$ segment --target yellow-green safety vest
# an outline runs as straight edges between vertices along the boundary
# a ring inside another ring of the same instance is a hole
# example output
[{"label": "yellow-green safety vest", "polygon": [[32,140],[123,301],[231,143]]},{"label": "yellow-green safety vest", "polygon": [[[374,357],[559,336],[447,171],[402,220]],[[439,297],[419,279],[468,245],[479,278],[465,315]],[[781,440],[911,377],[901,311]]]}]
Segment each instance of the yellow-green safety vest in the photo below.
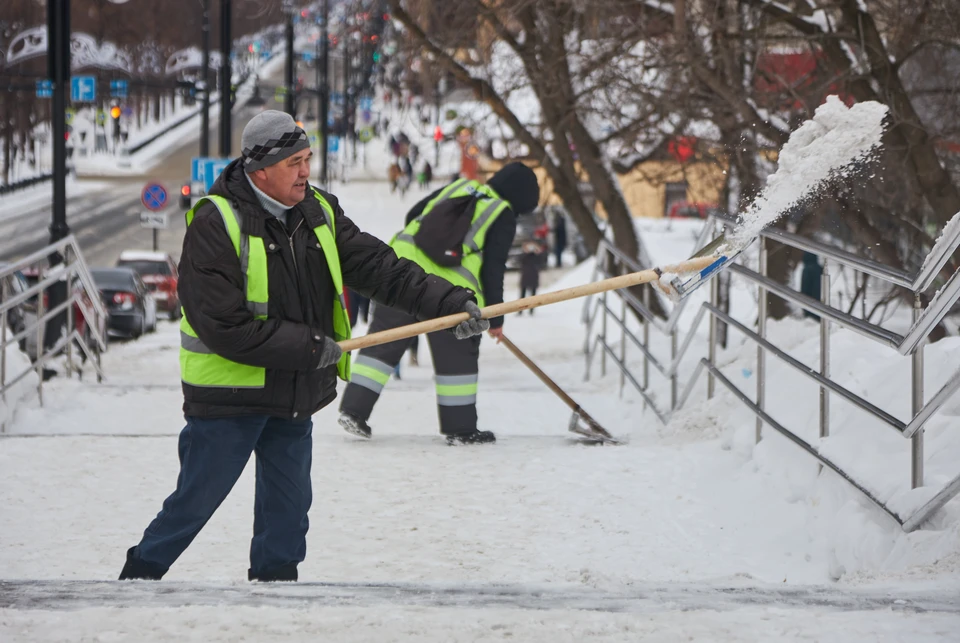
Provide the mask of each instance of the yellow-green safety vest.
[{"label": "yellow-green safety vest", "polygon": [[[189,322],[190,312],[184,306],[180,326],[181,343],[180,352],[181,379],[187,384],[198,387],[261,388],[265,387],[266,369],[232,361],[218,355],[203,344]],[[195,211],[206,200],[217,207],[241,264],[245,284],[246,306],[257,319],[267,319],[268,305],[268,281],[267,258],[263,238],[242,233],[240,219],[223,196],[207,196],[200,199],[194,207],[185,214],[187,227],[192,223]],[[351,338],[351,330],[344,296],[341,270],[335,239],[334,209],[315,189],[313,193],[326,214],[327,224],[313,229],[320,247],[324,253],[337,295],[333,303],[334,340],[339,341]],[[345,381],[350,381],[350,356],[345,352],[337,364],[338,376]]]},{"label": "yellow-green safety vest", "polygon": [[[483,307],[485,302],[480,275],[483,259],[482,253],[486,236],[490,226],[509,204],[501,199],[491,187],[472,180],[460,179],[450,185],[426,205],[421,215],[409,223],[402,232],[391,241],[391,246],[399,257],[408,259],[416,263],[426,272],[440,277],[456,285],[472,290],[476,295],[478,306]],[[472,195],[476,195],[481,197],[476,204],[471,223],[462,245],[462,260],[460,266],[448,267],[439,265],[415,245],[414,236],[419,230],[422,220],[442,200]]]}]

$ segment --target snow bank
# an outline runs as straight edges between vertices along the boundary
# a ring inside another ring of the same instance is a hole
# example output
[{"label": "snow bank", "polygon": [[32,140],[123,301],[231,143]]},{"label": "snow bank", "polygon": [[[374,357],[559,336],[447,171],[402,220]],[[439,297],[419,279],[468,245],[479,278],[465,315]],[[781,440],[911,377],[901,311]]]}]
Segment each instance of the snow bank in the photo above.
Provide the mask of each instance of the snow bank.
[{"label": "snow bank", "polygon": [[848,109],[837,96],[829,96],[824,104],[818,107],[813,118],[794,131],[780,152],[777,171],[769,177],[763,191],[738,219],[738,228],[729,240],[734,247],[742,247],[754,239],[762,229],[774,222],[791,208],[810,196],[824,182],[856,161],[864,158],[880,143],[883,132],[883,121],[888,111],[887,106],[873,101],[858,103]]},{"label": "snow bank", "polygon": [[[12,386],[0,400],[0,432],[6,432],[13,422],[18,410],[22,405],[30,403],[36,399],[37,391],[38,377],[35,371],[31,371],[27,376]],[[6,376],[4,380],[4,385],[12,381],[30,367],[30,359],[14,344],[6,347]]]}]

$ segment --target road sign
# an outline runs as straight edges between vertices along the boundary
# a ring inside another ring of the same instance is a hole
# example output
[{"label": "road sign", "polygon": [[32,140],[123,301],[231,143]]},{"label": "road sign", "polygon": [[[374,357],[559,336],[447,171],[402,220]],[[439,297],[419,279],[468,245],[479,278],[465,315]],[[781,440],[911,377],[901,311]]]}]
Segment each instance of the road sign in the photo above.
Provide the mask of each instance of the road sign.
[{"label": "road sign", "polygon": [[110,87],[111,97],[124,99],[128,97],[128,80],[111,80]]},{"label": "road sign", "polygon": [[373,139],[373,132],[371,128],[365,127],[358,132],[358,138],[362,143],[366,143]]},{"label": "road sign", "polygon": [[74,121],[76,113],[76,110],[68,107],[65,111],[65,125],[72,125]]},{"label": "road sign", "polygon": [[71,79],[71,100],[74,102],[94,102],[96,98],[96,78],[93,76],[73,76]]},{"label": "road sign", "polygon": [[96,121],[98,125],[104,125],[106,121],[106,112],[103,110],[97,110],[96,115]]},{"label": "road sign", "polygon": [[168,227],[168,217],[166,213],[162,212],[140,212],[140,223],[142,228],[165,229]]},{"label": "road sign", "polygon": [[161,210],[166,206],[168,198],[166,189],[161,185],[157,183],[148,183],[143,189],[141,195],[141,203],[150,211],[155,212]]},{"label": "road sign", "polygon": [[203,178],[205,193],[209,193],[215,181],[231,161],[231,159],[217,158],[205,159],[203,170]]},{"label": "road sign", "polygon": [[338,152],[339,146],[339,136],[330,136],[329,138],[328,151],[334,153]]},{"label": "road sign", "polygon": [[308,63],[312,62],[313,58],[314,57],[312,52],[304,51],[301,55],[304,62]]},{"label": "road sign", "polygon": [[53,84],[51,80],[47,79],[48,80],[40,80],[36,81],[36,98],[51,98],[53,93]]},{"label": "road sign", "polygon": [[368,97],[362,97],[359,101],[359,106],[361,110],[372,110],[372,98]]},{"label": "road sign", "polygon": [[285,87],[277,87],[275,91],[275,95],[274,96],[275,102],[281,103],[285,101],[286,93],[287,91]]}]

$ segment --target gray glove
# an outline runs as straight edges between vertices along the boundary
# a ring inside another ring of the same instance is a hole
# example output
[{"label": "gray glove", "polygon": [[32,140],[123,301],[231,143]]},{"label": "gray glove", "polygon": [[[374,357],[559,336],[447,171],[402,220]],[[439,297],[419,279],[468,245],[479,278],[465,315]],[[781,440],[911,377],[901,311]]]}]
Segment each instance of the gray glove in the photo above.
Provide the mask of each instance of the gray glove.
[{"label": "gray glove", "polygon": [[489,329],[490,325],[489,321],[481,318],[481,310],[474,301],[468,301],[464,307],[463,312],[467,312],[471,315],[472,319],[460,323],[453,329],[455,337],[460,340],[481,334]]},{"label": "gray glove", "polygon": [[337,364],[342,355],[342,351],[338,344],[332,339],[328,337],[318,335],[314,335],[314,340],[320,343],[320,353],[319,362],[316,368],[319,369],[328,367]]}]

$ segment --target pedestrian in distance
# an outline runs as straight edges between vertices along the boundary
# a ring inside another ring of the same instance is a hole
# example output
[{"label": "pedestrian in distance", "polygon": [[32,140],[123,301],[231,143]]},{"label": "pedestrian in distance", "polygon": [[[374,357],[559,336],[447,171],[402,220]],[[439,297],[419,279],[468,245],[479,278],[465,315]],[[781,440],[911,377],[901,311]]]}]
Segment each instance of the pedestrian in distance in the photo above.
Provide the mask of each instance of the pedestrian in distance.
[{"label": "pedestrian in distance", "polygon": [[[523,243],[521,247],[522,252],[520,262],[520,298],[536,295],[539,286],[539,282],[541,263],[541,259],[544,249],[540,242],[534,240],[530,240]],[[534,309],[529,310],[530,315],[534,315]],[[517,313],[522,315],[522,310]]]},{"label": "pedestrian in distance", "polygon": [[556,267],[562,267],[562,256],[567,244],[567,233],[565,216],[560,212],[555,213],[554,228],[554,246],[553,250],[556,258]]},{"label": "pedestrian in distance", "polygon": [[[397,254],[416,262],[427,272],[451,283],[469,288],[476,294],[480,306],[502,303],[505,266],[517,227],[517,216],[530,213],[538,206],[540,192],[536,176],[531,169],[520,163],[510,163],[494,174],[486,184],[473,180],[459,179],[424,198],[406,215],[406,228],[390,242]],[[477,409],[479,337],[460,343],[450,342],[449,334],[431,333],[427,335],[433,359],[440,430],[450,444],[475,444],[495,442],[495,433],[478,429]],[[340,407],[340,424],[349,433],[368,440],[373,433],[367,422],[382,391],[409,344],[409,340],[401,340],[361,350]],[[405,325],[414,321],[410,314],[394,307],[376,306],[369,331],[375,333]],[[502,335],[503,317],[490,319],[490,335],[498,340]]]},{"label": "pedestrian in distance", "polygon": [[473,292],[433,276],[374,237],[361,231],[342,211],[335,196],[309,185],[311,151],[306,134],[287,113],[272,110],[256,115],[242,131],[242,155],[225,168],[207,195],[188,212],[177,286],[182,305],[180,363],[186,425],[179,437],[180,470],[175,490],[127,556],[119,579],[160,579],[194,539],[235,485],[252,454],[256,454],[256,483],[248,580],[295,581],[298,564],[304,560],[311,499],[312,415],[335,400],[337,379],[349,380],[351,363],[337,343],[351,336],[343,295],[346,287],[413,318],[431,318],[468,311],[470,319],[455,327],[450,339],[474,337],[487,329]]}]

